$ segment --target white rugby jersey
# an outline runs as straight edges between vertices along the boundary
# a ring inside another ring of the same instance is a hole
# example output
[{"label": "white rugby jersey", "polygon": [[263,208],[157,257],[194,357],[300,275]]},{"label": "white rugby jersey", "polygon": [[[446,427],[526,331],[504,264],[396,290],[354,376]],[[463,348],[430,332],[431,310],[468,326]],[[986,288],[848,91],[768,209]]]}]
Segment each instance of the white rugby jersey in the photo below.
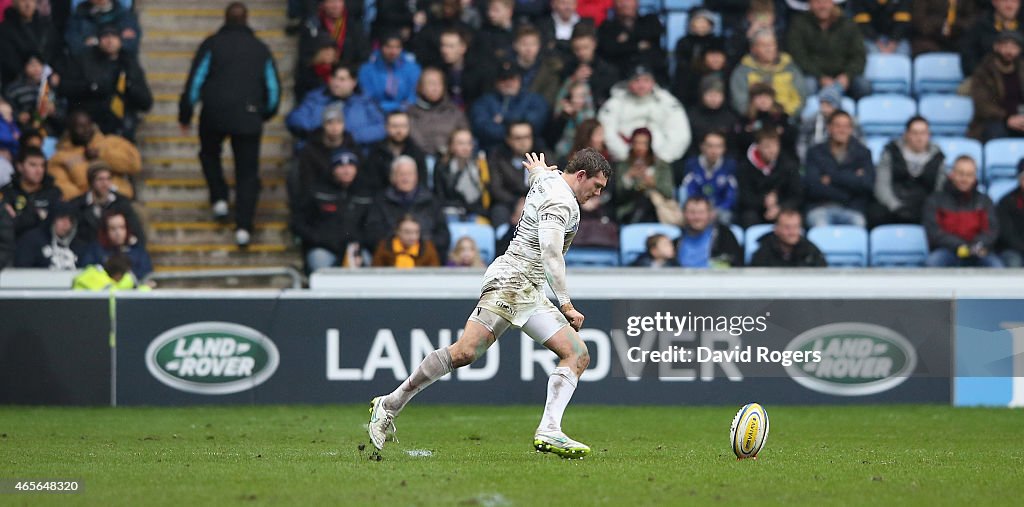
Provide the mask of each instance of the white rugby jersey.
[{"label": "white rugby jersey", "polygon": [[[580,209],[574,193],[562,177],[561,171],[539,169],[530,175],[530,189],[526,198],[523,214],[509,247],[504,255],[498,258],[492,266],[517,271],[538,287],[545,283],[545,271],[542,259],[540,240],[540,229],[556,229],[564,235],[563,254],[567,251],[578,229],[580,218]],[[513,275],[508,272],[502,273],[495,273],[499,277]]]}]

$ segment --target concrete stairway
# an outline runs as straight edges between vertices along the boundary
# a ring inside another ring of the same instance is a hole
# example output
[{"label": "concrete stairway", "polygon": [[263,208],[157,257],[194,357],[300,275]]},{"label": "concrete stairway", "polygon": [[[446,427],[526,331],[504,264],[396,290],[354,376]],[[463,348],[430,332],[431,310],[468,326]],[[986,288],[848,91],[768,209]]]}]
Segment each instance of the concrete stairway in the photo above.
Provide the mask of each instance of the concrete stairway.
[{"label": "concrete stairway", "polygon": [[[284,35],[286,0],[248,0],[250,24],[273,51],[282,83],[282,101],[278,116],[266,125],[261,148],[260,171],[263,185],[252,244],[247,250],[240,250],[234,245],[233,226],[219,224],[211,219],[206,188],[197,157],[199,146],[194,121],[191,135],[182,136],[177,125],[177,104],[195,51],[203,39],[222,26],[224,9],[230,0],[146,0],[137,3],[144,34],[141,59],[155,98],[154,108],[145,118],[138,134],[139,147],[143,155],[144,171],[138,186],[140,203],[143,207],[150,240],[149,250],[157,271],[180,271],[234,267],[301,266],[301,260],[287,227],[288,216],[285,183],[286,166],[291,158],[291,139],[283,124],[283,117],[292,107],[293,73],[297,56],[297,40]],[[288,279],[241,281],[241,286],[261,287],[278,286]],[[233,166],[230,147],[226,142],[224,159],[227,178],[233,189]],[[210,287],[223,285],[207,281],[198,285]],[[187,284],[175,282],[161,285],[183,286]]]}]

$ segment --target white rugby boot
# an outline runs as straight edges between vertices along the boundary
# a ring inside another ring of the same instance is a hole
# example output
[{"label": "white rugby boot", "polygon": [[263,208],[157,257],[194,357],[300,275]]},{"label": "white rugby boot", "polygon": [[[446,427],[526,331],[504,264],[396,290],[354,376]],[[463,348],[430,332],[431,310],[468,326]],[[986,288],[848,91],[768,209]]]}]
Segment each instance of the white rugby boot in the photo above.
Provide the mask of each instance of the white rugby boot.
[{"label": "white rugby boot", "polygon": [[383,447],[390,433],[393,439],[396,429],[394,422],[395,415],[383,407],[384,395],[373,398],[370,404],[370,416],[367,428],[370,439],[375,448],[380,451]]}]

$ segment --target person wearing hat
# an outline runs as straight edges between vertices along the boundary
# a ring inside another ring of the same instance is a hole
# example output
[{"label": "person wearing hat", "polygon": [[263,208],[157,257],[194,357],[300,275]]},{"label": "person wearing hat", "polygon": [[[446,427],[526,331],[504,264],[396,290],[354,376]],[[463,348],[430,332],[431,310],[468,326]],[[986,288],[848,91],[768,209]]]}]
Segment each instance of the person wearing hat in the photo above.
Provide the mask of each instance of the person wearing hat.
[{"label": "person wearing hat", "polygon": [[1017,166],[1017,186],[1000,200],[997,206],[997,213],[1000,226],[1000,235],[997,244],[1002,260],[1007,267],[1016,268],[1024,267],[1024,158]]},{"label": "person wearing hat", "polygon": [[37,268],[55,270],[73,270],[82,266],[81,261],[88,245],[77,236],[77,221],[74,209],[68,203],[58,202],[53,205],[47,218],[42,224],[28,232],[17,241],[14,263],[15,268]]},{"label": "person wearing hat", "polygon": [[549,105],[539,95],[524,90],[522,84],[522,69],[514,62],[503,62],[498,71],[493,92],[485,94],[474,103],[470,111],[470,122],[472,129],[477,135],[481,148],[488,150],[501,143],[505,136],[507,126],[516,121],[525,121],[531,124],[534,134],[543,132],[549,118]]},{"label": "person wearing hat", "polygon": [[381,110],[387,113],[406,110],[416,99],[416,88],[421,69],[412,53],[403,51],[403,41],[398,33],[390,33],[381,38],[380,49],[374,51],[368,62],[362,65],[359,72],[359,81],[365,94],[377,103]]},{"label": "person wearing hat", "polygon": [[709,47],[724,47],[725,42],[724,38],[713,33],[717,17],[710,11],[704,8],[696,8],[691,11],[685,36],[681,37],[675,45],[676,72],[695,72],[705,50]]},{"label": "person wearing hat", "polygon": [[332,157],[330,170],[321,176],[304,195],[301,204],[292,216],[291,228],[301,240],[309,273],[325,267],[344,265],[352,266],[359,261],[360,243],[363,239],[363,227],[372,198],[359,180],[359,157],[351,151],[342,149]]},{"label": "person wearing hat", "polygon": [[750,86],[756,83],[769,83],[775,91],[776,99],[790,117],[796,116],[802,108],[807,93],[804,75],[788,53],[780,52],[774,31],[766,29],[753,33],[750,42],[750,54],[744,56],[730,77],[730,93],[735,111],[743,112],[747,111]]},{"label": "person wearing hat", "polygon": [[144,72],[135,56],[122,48],[121,34],[116,26],[106,25],[100,28],[98,35],[99,41],[97,45],[85,51],[77,58],[73,59],[59,88],[60,93],[68,98],[70,109],[81,108],[87,110],[103,133],[119,135],[134,142],[139,113],[147,111],[152,107],[154,100]]},{"label": "person wearing hat", "polygon": [[87,177],[89,184],[89,191],[71,201],[70,204],[77,214],[78,224],[78,234],[81,239],[88,243],[97,239],[98,233],[102,226],[101,219],[105,213],[114,212],[122,214],[126,219],[128,227],[137,237],[140,243],[146,243],[142,224],[134,210],[129,199],[118,193],[112,187],[112,170],[108,164],[100,159],[90,163],[87,173]]},{"label": "person wearing hat", "polygon": [[1021,33],[1024,28],[1024,12],[1021,8],[1021,0],[990,0],[991,8],[985,5],[989,1],[967,2],[960,1],[956,3],[975,3],[978,13],[974,17],[973,23],[960,39],[957,45],[961,58],[961,65],[964,76],[970,76],[985,57],[992,49],[995,40],[1000,33],[1006,31]]},{"label": "person wearing hat", "polygon": [[[817,95],[818,99],[818,110],[812,110],[805,106],[800,125],[800,131],[797,143],[797,153],[802,160],[807,150],[812,146],[826,141],[828,136],[827,126],[829,117],[835,112],[843,108],[842,99],[842,89],[838,86],[834,85],[821,89]],[[863,135],[859,126],[854,119],[854,138],[863,139]]]},{"label": "person wearing hat", "polygon": [[330,172],[332,158],[338,150],[346,150],[356,152],[358,148],[347,128],[347,117],[344,111],[344,105],[339,101],[323,107],[321,114],[321,127],[313,132],[298,154],[298,163],[288,177],[289,199],[293,212],[302,201],[304,194],[309,191],[317,180]]},{"label": "person wearing hat", "polygon": [[227,217],[228,186],[224,178],[221,159],[223,142],[230,136],[236,178],[235,242],[241,249],[249,245],[260,192],[259,165],[260,146],[264,123],[276,115],[281,96],[281,84],[273,56],[268,46],[259,39],[248,25],[248,9],[241,2],[232,2],[225,10],[224,24],[217,33],[205,39],[196,52],[179,104],[178,121],[183,135],[188,135],[195,106],[202,101],[202,110],[199,123],[200,160],[210,193],[210,200],[215,218],[223,219]]},{"label": "person wearing hat", "polygon": [[990,54],[985,57],[975,71],[971,78],[970,92],[974,107],[974,115],[968,129],[968,136],[984,142],[994,138],[1024,136],[1024,72],[1020,60],[1021,50],[1024,45],[1024,35],[1016,31],[1008,30],[999,33],[996,37]]},{"label": "person wearing hat", "polygon": [[[703,139],[706,133],[714,131],[725,133],[727,137],[727,144],[730,148],[743,149],[735,145],[734,133],[738,120],[737,116],[726,103],[725,84],[718,75],[708,75],[701,79],[699,88],[700,96],[700,101],[696,106],[689,108],[687,112],[693,137],[697,139]],[[699,143],[691,143],[685,157],[699,155]],[[680,170],[675,182],[678,187],[683,175]]]},{"label": "person wearing hat", "polygon": [[605,130],[605,144],[614,161],[626,160],[629,155],[629,139],[638,128],[647,128],[651,133],[651,148],[661,159],[670,164],[680,159],[690,145],[691,135],[688,118],[682,105],[672,94],[657,85],[651,68],[645,65],[637,65],[632,70],[627,81],[620,83],[613,88],[611,96],[602,107],[597,117]]}]

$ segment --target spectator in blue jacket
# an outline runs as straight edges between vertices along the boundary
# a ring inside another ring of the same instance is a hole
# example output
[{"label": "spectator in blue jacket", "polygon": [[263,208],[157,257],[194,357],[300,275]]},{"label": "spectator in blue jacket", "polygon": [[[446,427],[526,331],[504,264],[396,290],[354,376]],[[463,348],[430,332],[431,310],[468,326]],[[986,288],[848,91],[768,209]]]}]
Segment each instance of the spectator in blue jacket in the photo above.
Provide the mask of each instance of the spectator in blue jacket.
[{"label": "spectator in blue jacket", "polygon": [[327,105],[336,102],[341,102],[344,106],[344,117],[347,130],[352,135],[355,142],[364,147],[382,140],[386,137],[385,124],[385,116],[377,105],[370,99],[364,95],[356,93],[357,82],[355,74],[351,67],[341,64],[335,64],[328,85],[316,89],[307,94],[304,100],[286,117],[286,127],[299,139],[296,143],[296,151],[300,150],[309,136],[322,126],[323,112]]},{"label": "spectator in blue jacket", "polygon": [[416,100],[416,89],[421,70],[412,53],[404,52],[400,36],[396,33],[385,36],[381,42],[381,46],[359,70],[359,81],[365,94],[377,103],[384,112],[388,113],[399,110],[403,111]]},{"label": "spectator in blue jacket", "polygon": [[514,122],[523,121],[530,123],[535,134],[543,131],[549,117],[548,105],[539,95],[522,90],[522,71],[515,62],[504,62],[496,75],[495,91],[484,95],[473,104],[470,116],[471,127],[482,148],[488,150],[504,141],[507,126]]},{"label": "spectator in blue jacket", "polygon": [[687,202],[691,196],[703,196],[715,209],[720,223],[731,224],[732,212],[737,199],[738,185],[736,177],[737,165],[735,159],[726,155],[726,139],[724,133],[715,130],[705,133],[700,145],[700,155],[687,159],[684,164],[685,177],[678,191],[679,202]]},{"label": "spectator in blue jacket", "polygon": [[90,0],[77,6],[69,19],[65,35],[65,39],[72,55],[80,53],[87,48],[96,46],[99,42],[98,35],[101,27],[110,25],[114,26],[119,30],[123,43],[123,49],[133,54],[138,54],[140,40],[143,35],[137,18],[133,12],[114,0]]},{"label": "spectator in blue jacket", "polygon": [[828,225],[849,225],[866,226],[865,210],[873,198],[874,186],[874,167],[870,151],[853,136],[853,121],[849,113],[839,110],[829,118],[828,126],[829,136],[826,142],[811,147],[807,152],[805,182],[808,206],[807,223],[809,227]]}]

